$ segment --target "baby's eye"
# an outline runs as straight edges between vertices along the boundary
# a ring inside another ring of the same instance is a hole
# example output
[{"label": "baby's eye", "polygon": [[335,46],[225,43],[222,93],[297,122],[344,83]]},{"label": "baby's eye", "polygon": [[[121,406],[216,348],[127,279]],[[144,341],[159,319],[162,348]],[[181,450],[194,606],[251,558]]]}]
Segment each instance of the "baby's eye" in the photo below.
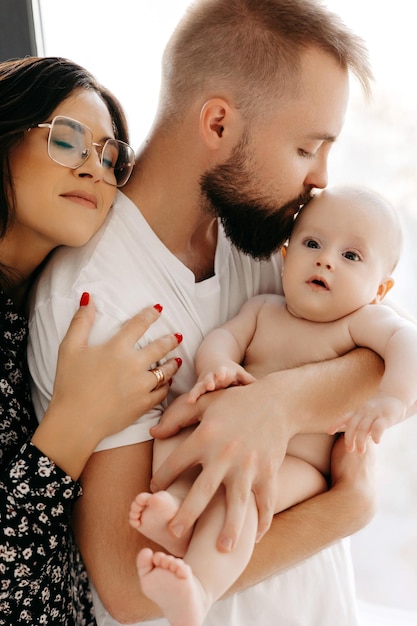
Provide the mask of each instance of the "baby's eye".
[{"label": "baby's eye", "polygon": [[312,248],[317,249],[320,247],[317,241],[313,239],[308,239],[304,241],[304,245],[309,248]]},{"label": "baby's eye", "polygon": [[348,251],[342,254],[347,259],[353,261],[360,261],[361,259],[360,255],[357,253],[352,251]]}]

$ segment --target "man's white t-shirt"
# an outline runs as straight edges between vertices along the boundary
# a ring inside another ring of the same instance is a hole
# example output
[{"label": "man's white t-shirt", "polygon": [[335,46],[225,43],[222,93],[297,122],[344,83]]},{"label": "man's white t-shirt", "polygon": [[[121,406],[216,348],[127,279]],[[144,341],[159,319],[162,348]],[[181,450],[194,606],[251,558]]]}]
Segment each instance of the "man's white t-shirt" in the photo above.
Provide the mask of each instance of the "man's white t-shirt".
[{"label": "man's white t-shirt", "polygon": [[[189,390],[195,379],[193,362],[195,351],[207,333],[237,313],[244,301],[259,293],[281,293],[280,257],[260,262],[238,252],[225,237],[220,225],[215,260],[214,277],[195,284],[194,275],[160,241],[134,204],[119,190],[116,203],[103,226],[87,245],[79,249],[61,248],[55,254],[40,278],[31,311],[28,356],[33,383],[33,398],[38,419],[44,414],[52,394],[59,345],[78,306],[82,292],[87,291],[93,296],[97,312],[90,343],[100,343],[112,336],[125,321],[145,307],[159,303],[163,305],[163,314],[138,342],[138,348],[166,333],[181,332],[185,339],[175,352],[184,362],[174,378],[167,400],[120,433],[101,441],[98,451],[150,440],[149,428],[157,422],[167,403],[178,395]],[[282,574],[215,604],[205,622],[207,626],[341,626],[353,626],[357,623],[353,579],[349,553],[345,542],[338,543]],[[93,589],[98,626],[108,626],[117,624],[105,610]],[[166,620],[154,620],[140,625],[166,626]]]}]

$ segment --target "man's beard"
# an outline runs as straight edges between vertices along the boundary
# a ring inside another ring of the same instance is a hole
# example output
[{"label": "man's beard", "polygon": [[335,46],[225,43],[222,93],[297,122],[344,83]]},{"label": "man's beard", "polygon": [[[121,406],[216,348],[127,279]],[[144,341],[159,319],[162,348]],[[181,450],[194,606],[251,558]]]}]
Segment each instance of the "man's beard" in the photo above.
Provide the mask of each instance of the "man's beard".
[{"label": "man's beard", "polygon": [[250,168],[250,161],[247,148],[247,137],[239,142],[230,158],[223,164],[216,167],[202,175],[200,183],[203,209],[210,214],[220,218],[226,235],[239,250],[259,260],[267,258],[287,240],[291,232],[295,216],[299,209],[311,199],[311,192],[306,191],[295,199],[283,204],[270,198],[262,197],[256,189],[256,182]]}]

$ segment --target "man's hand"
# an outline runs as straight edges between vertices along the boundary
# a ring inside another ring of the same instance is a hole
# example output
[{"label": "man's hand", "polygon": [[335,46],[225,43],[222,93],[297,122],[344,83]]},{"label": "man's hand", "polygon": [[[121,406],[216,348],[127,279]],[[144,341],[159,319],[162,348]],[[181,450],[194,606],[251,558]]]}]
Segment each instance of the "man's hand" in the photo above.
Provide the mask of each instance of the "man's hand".
[{"label": "man's hand", "polygon": [[279,482],[277,475],[286,451],[288,442],[293,433],[284,416],[277,418],[277,407],[273,413],[269,398],[274,396],[267,377],[248,386],[230,388],[204,395],[193,405],[187,404],[187,396],[182,396],[172,403],[165,413],[159,426],[152,429],[153,436],[162,438],[172,435],[182,428],[200,422],[196,429],[171,455],[154,475],[151,485],[153,491],[164,489],[189,466],[202,465],[202,470],[177,514],[170,523],[170,530],[176,536],[180,536],[196,521],[222,483],[226,491],[227,510],[225,522],[217,543],[218,549],[224,551],[232,550],[240,533],[251,492],[254,492],[259,512],[258,539],[262,537],[271,525]]}]

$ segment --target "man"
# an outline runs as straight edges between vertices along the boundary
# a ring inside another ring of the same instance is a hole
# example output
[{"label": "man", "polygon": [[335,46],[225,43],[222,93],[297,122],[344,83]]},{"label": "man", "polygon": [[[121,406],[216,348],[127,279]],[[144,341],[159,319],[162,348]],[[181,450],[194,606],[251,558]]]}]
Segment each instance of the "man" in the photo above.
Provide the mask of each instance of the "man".
[{"label": "man", "polygon": [[[172,385],[169,401],[189,389],[194,381],[193,356],[205,333],[235,314],[245,300],[257,293],[280,290],[279,256],[270,256],[286,238],[293,216],[314,190],[327,185],[327,157],[341,130],[348,98],[349,72],[354,72],[367,90],[371,74],[361,42],[315,0],[199,0],[186,14],[166,48],[159,110],[151,132],[138,157],[134,172],[102,230],[81,251],[60,250],[40,281],[31,326],[30,366],[39,389],[34,391],[38,415],[43,413],[53,386],[55,355],[81,290],[93,293],[98,313],[92,341],[102,341],[143,305],[159,301],[165,307],[159,323],[145,336],[144,343],[165,331],[181,331],[185,337],[178,354],[184,362]],[[255,492],[259,511],[259,536],[263,535],[271,523],[274,490],[280,487],[275,477],[290,438],[297,433],[324,432],[338,416],[374,392],[382,371],[381,361],[370,351],[358,350],[344,358],[271,375],[249,386],[218,392],[199,401],[196,413],[185,412],[181,399],[165,413],[161,436],[181,425],[201,419],[201,424],[153,480],[159,489],[189,465],[202,464],[203,470],[170,527],[178,536],[198,515],[223,483],[229,505],[217,548],[232,550],[251,489]],[[351,568],[345,544],[338,540],[362,527],[373,513],[372,456],[345,455],[342,438],[333,450],[331,490],[274,518],[269,531],[258,545],[250,565],[232,590],[246,590],[217,603],[207,618],[207,626],[262,626],[279,624],[353,626],[356,622]],[[77,507],[75,521],[76,533],[95,593],[98,624],[143,623],[161,616],[156,607],[142,595],[136,574],[135,555],[148,542],[127,525],[129,505],[136,494],[149,488],[152,447],[149,431],[166,407],[159,407],[122,433],[102,443],[82,475],[84,494]]]}]

